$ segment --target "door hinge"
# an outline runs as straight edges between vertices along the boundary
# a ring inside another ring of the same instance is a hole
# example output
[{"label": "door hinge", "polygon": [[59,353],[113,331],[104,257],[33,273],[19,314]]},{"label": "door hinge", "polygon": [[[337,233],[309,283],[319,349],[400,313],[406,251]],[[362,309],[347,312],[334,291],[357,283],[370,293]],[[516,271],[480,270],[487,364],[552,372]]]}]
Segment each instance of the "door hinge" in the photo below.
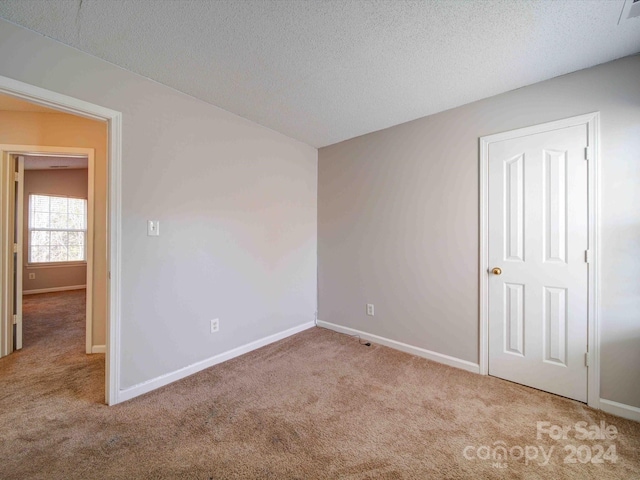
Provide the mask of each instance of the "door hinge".
[{"label": "door hinge", "polygon": [[589,357],[589,352],[586,352],[585,355],[585,366],[587,367],[591,366],[588,364],[590,364]]},{"label": "door hinge", "polygon": [[15,314],[13,316],[13,325],[16,325],[18,322],[18,316],[19,315]]},{"label": "door hinge", "polygon": [[590,262],[591,264],[591,254],[590,250],[585,250],[585,263],[589,264]]},{"label": "door hinge", "polygon": [[586,147],[585,148],[585,160],[591,160],[592,152],[592,148],[588,146]]},{"label": "door hinge", "polygon": [[19,172],[14,172],[14,180],[15,182],[19,182],[20,177]]},{"label": "door hinge", "polygon": [[13,253],[18,253],[19,251],[19,245],[16,243],[14,243],[13,246]]}]

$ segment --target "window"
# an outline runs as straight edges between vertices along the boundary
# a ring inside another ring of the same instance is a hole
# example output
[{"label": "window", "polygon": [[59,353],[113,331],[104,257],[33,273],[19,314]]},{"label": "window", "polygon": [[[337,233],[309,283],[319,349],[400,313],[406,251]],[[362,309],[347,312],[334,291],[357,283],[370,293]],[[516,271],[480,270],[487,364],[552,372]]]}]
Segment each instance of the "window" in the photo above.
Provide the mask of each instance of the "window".
[{"label": "window", "polygon": [[86,261],[87,205],[87,200],[67,197],[31,194],[29,198],[29,247],[28,262],[33,264],[42,263],[81,262]]}]

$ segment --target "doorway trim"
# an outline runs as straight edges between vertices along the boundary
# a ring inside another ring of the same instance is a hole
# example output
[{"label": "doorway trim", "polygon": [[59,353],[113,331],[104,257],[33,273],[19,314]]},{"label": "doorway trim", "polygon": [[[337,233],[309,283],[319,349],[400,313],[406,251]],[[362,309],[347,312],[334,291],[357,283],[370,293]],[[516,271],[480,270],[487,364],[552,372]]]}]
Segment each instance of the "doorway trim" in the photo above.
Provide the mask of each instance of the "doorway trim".
[{"label": "doorway trim", "polygon": [[112,405],[119,403],[120,379],[121,281],[121,216],[121,185],[122,141],[122,113],[88,102],[6,77],[0,75],[0,93],[63,112],[95,120],[106,122],[108,127],[107,154],[108,171],[107,206],[108,210],[107,243],[108,266],[107,299],[108,312],[106,319],[105,399],[105,404]]},{"label": "doorway trim", "polygon": [[[88,168],[87,215],[87,242],[86,277],[85,281],[86,287],[86,316],[85,320],[86,326],[85,342],[87,354],[95,353],[93,347],[93,283],[94,221],[94,213],[95,151],[91,148],[65,147],[58,147],[35,145],[13,145],[1,144],[0,149],[0,162],[3,162],[2,168],[5,168],[4,162],[9,161],[15,155],[19,156],[28,155],[41,155],[45,156],[49,154],[64,155],[82,155],[87,157]],[[2,330],[6,333],[9,313],[6,309],[8,305],[2,305],[0,317],[5,324]],[[3,355],[10,353],[14,350],[8,346],[8,339],[3,338]],[[0,187],[0,194],[4,195],[3,191],[8,185],[4,182]],[[19,222],[22,232],[24,228],[24,219],[20,218]],[[8,225],[8,217],[3,220],[3,226]],[[21,244],[19,253],[24,256]],[[9,278],[5,276],[4,280],[8,282]]]},{"label": "doorway trim", "polygon": [[600,167],[599,138],[599,111],[578,116],[486,136],[479,137],[479,166],[480,170],[479,199],[480,234],[479,243],[479,361],[479,370],[482,375],[489,375],[489,307],[488,296],[489,292],[488,233],[488,165],[490,144],[496,142],[573,126],[586,125],[587,129],[588,145],[587,150],[588,160],[588,246],[591,256],[588,271],[588,350],[589,363],[587,382],[587,402],[590,407],[600,408],[600,359],[599,302],[600,295],[599,266],[600,259],[599,250],[600,239],[599,216],[600,205],[599,192]]}]

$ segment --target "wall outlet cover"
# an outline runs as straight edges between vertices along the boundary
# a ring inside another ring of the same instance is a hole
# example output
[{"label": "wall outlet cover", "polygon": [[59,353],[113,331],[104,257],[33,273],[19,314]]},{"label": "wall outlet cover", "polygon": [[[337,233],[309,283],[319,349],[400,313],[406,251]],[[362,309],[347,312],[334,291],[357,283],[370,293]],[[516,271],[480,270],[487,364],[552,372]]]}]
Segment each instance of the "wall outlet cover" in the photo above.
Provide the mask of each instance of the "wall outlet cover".
[{"label": "wall outlet cover", "polygon": [[211,333],[215,333],[219,331],[219,319],[212,319],[210,322],[210,327]]}]

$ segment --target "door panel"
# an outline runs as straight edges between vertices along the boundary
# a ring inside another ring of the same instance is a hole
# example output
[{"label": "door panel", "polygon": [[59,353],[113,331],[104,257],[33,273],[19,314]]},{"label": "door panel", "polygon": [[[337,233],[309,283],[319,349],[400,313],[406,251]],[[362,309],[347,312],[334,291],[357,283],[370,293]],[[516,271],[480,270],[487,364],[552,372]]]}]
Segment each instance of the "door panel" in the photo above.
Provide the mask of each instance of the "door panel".
[{"label": "door panel", "polygon": [[505,349],[505,353],[513,353],[521,356],[524,355],[524,285],[505,283],[505,323],[504,321]]},{"label": "door panel", "polygon": [[545,217],[545,261],[566,263],[567,237],[566,222],[567,212],[566,183],[567,157],[566,152],[551,151],[545,150],[544,155],[544,166],[543,179],[544,197],[543,213]]},{"label": "door panel", "polygon": [[520,155],[510,160],[505,162],[505,195],[506,199],[505,204],[505,230],[507,235],[505,243],[506,250],[505,255],[505,259],[512,261],[524,261],[524,156]]},{"label": "door panel", "polygon": [[16,177],[14,195],[15,214],[14,221],[14,241],[17,248],[13,256],[14,282],[14,289],[13,310],[15,317],[14,350],[18,350],[22,349],[23,340],[22,303],[23,281],[23,230],[24,176],[24,157],[15,157],[15,165]]},{"label": "door panel", "polygon": [[584,359],[587,350],[588,274],[585,252],[588,247],[588,219],[587,164],[584,153],[587,142],[587,126],[581,125],[490,143],[489,148],[488,216],[489,230],[489,268],[499,267],[503,272],[499,275],[489,273],[489,374],[585,402],[587,390],[587,370]]},{"label": "door panel", "polygon": [[545,297],[544,320],[543,324],[544,334],[543,338],[544,344],[544,360],[562,366],[566,366],[567,350],[567,305],[566,301],[567,289],[561,288],[545,287]]}]

